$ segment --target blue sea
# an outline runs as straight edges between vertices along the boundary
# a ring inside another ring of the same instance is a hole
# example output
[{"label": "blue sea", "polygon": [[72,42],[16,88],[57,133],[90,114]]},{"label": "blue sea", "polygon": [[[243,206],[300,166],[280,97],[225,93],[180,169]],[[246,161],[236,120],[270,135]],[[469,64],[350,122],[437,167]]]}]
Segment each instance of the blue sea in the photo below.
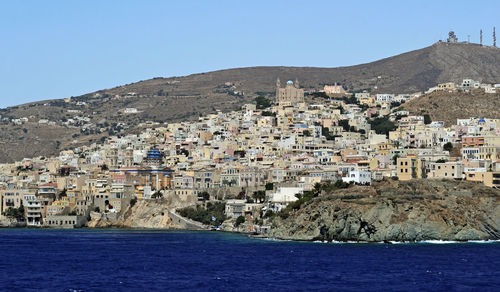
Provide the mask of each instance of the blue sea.
[{"label": "blue sea", "polygon": [[360,291],[388,290],[409,291],[417,290],[462,291],[500,291],[500,242],[439,244],[425,243],[399,244],[311,243],[254,239],[243,235],[214,232],[163,231],[108,229],[101,230],[89,229],[66,230],[2,229],[0,233],[0,291],[163,291],[186,290],[219,291],[276,291],[299,290]]}]

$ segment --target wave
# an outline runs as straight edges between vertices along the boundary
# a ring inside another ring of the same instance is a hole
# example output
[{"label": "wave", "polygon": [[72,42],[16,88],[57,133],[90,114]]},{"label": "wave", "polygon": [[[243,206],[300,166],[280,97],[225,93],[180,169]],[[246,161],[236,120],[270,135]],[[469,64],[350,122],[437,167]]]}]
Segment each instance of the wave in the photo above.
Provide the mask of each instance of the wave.
[{"label": "wave", "polygon": [[477,243],[481,244],[486,243],[500,243],[500,240],[470,240],[466,242],[471,243]]},{"label": "wave", "polygon": [[[326,244],[324,243],[333,244],[461,244],[468,243],[479,244],[483,244],[500,243],[500,240],[473,240],[465,241],[443,240],[433,240],[411,241],[379,241],[375,242],[365,241],[356,241],[350,240],[346,241],[330,240],[332,241],[324,240],[316,240],[314,241],[310,241],[308,242],[319,244]],[[257,238],[261,240],[280,242],[305,242],[301,240],[279,239],[266,237]]]},{"label": "wave", "polygon": [[388,241],[392,244],[454,244],[473,243],[479,244],[490,243],[500,243],[500,240],[479,240],[459,241],[439,240],[425,240],[421,241],[412,242],[396,241]]}]

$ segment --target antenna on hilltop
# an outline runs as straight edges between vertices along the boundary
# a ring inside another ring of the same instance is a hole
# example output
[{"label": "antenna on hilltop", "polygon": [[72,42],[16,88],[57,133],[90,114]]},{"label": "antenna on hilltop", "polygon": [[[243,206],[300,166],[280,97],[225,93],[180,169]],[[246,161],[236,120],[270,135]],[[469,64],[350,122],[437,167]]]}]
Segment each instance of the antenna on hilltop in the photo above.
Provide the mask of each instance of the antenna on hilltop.
[{"label": "antenna on hilltop", "polygon": [[495,27],[493,27],[493,46],[496,47],[496,38]]},{"label": "antenna on hilltop", "polygon": [[481,28],[480,33],[480,44],[482,47],[483,41],[483,32]]}]

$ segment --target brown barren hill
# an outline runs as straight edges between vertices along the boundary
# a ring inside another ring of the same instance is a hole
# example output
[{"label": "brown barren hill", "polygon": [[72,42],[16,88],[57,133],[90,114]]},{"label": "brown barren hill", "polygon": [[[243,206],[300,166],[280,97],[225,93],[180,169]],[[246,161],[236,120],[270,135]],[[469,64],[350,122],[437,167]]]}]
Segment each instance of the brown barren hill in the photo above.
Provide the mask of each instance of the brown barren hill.
[{"label": "brown barren hill", "polygon": [[[458,83],[465,78],[471,78],[483,82],[500,83],[500,49],[472,44],[459,43],[453,44],[439,42],[430,46],[373,62],[354,66],[333,68],[297,67],[254,67],[229,69],[180,77],[156,78],[103,90],[71,98],[70,100],[54,99],[15,106],[0,110],[1,121],[0,146],[0,162],[10,162],[27,157],[53,154],[61,150],[100,141],[107,136],[117,134],[137,133],[142,129],[139,125],[145,121],[165,122],[193,120],[204,114],[238,109],[245,103],[253,102],[256,96],[263,95],[274,98],[276,79],[280,78],[283,84],[288,80],[298,79],[304,90],[321,89],[326,84],[340,83],[350,91],[368,90],[374,93],[409,93],[425,90],[439,83],[453,81]],[[67,125],[67,121],[87,117],[92,127],[83,128],[80,122]],[[29,118],[29,124],[19,126],[11,121],[21,118]],[[135,108],[137,113],[129,114],[125,112],[125,108]],[[430,110],[426,104],[422,104],[423,108]],[[38,123],[47,119],[50,123]],[[441,119],[448,118],[436,116]]]},{"label": "brown barren hill", "polygon": [[402,107],[410,112],[410,114],[417,115],[429,114],[432,121],[444,121],[447,126],[455,124],[458,119],[473,117],[480,118],[500,118],[500,94],[487,94],[482,90],[479,89],[468,93],[462,92],[434,92],[406,103]]}]

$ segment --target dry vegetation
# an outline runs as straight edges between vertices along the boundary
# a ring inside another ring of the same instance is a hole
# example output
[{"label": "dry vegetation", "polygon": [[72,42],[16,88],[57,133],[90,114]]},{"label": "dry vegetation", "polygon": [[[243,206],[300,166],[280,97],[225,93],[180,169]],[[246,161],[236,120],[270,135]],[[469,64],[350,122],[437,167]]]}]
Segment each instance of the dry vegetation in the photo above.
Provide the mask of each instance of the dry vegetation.
[{"label": "dry vegetation", "polygon": [[455,124],[457,119],[473,117],[482,118],[500,118],[500,94],[485,94],[483,90],[478,90],[469,93],[457,92],[436,92],[411,101],[403,105],[404,109],[415,115],[429,114],[432,121],[444,121],[447,126]]},{"label": "dry vegetation", "polygon": [[[218,110],[225,111],[235,110],[245,103],[252,102],[257,95],[272,97],[275,90],[275,80],[279,77],[282,81],[298,79],[305,89],[320,89],[325,84],[339,82],[352,91],[368,90],[389,93],[408,93],[424,90],[441,82],[453,81],[457,82],[466,77],[488,82],[500,82],[496,79],[500,74],[500,49],[470,44],[453,44],[437,43],[431,46],[374,62],[349,67],[329,68],[295,67],[255,67],[224,70],[181,77],[163,78],[156,78],[100,91],[73,98],[69,104],[61,100],[51,100],[22,105],[0,110],[2,118],[12,119],[24,117],[29,117],[30,123],[20,126],[3,121],[0,125],[0,162],[6,162],[39,155],[48,155],[56,153],[60,150],[99,141],[107,135],[133,133],[140,132],[139,123],[146,121],[166,122],[191,120]],[[82,127],[70,128],[62,125],[63,121],[72,118],[76,115],[88,117],[93,125],[101,130],[82,131]],[[488,103],[484,106],[479,102],[463,106],[465,116],[472,115],[477,116],[499,107],[497,103]],[[415,104],[416,111],[429,110],[433,119],[449,120],[455,117],[440,116],[439,111],[431,112],[432,103],[423,101]],[[38,119],[48,119],[57,125],[37,125]],[[123,114],[124,108],[137,108],[138,114]],[[78,114],[67,112],[79,110]],[[125,127],[116,126],[123,122]],[[433,101],[440,107],[441,102]],[[467,103],[465,98],[461,105]],[[77,105],[79,101],[86,104]],[[128,95],[132,91],[135,95]]]}]

